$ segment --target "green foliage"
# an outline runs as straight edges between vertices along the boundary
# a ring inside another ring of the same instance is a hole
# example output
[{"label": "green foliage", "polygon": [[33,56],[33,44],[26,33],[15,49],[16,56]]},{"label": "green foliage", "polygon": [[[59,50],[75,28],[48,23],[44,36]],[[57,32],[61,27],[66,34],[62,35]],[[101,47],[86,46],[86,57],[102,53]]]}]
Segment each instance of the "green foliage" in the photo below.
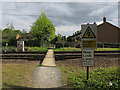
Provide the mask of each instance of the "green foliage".
[{"label": "green foliage", "polygon": [[17,44],[16,35],[19,34],[22,38],[23,33],[19,30],[15,30],[12,24],[6,28],[2,31],[2,45],[5,46],[7,42],[9,46],[16,46]]},{"label": "green foliage", "polygon": [[51,22],[47,17],[45,14],[46,13],[41,13],[41,14],[38,18],[34,24],[33,22],[33,25],[31,27],[31,31],[30,32],[33,36],[34,38],[38,39],[40,44],[44,44],[44,42],[48,42],[52,40],[55,36],[55,28]]},{"label": "green foliage", "polygon": [[28,51],[46,51],[44,52],[48,51],[48,49],[44,47],[26,47],[24,48]]},{"label": "green foliage", "polygon": [[12,52],[16,52],[17,51],[17,47],[11,46],[7,46],[9,47],[2,47],[2,51]]},{"label": "green foliage", "polygon": [[67,42],[72,42],[72,37],[70,36],[67,37]]},{"label": "green foliage", "polygon": [[[120,69],[120,68],[116,67],[106,68],[101,68],[101,67],[95,70],[91,71],[90,70],[89,78],[88,82],[86,79],[86,75],[85,71],[84,71],[80,73],[72,73],[69,77],[69,86],[76,88],[98,88],[96,89],[100,88],[104,88],[111,89],[118,88],[119,84],[120,86],[120,81],[118,73],[118,69]],[[109,83],[111,82],[112,84],[110,85]]]},{"label": "green foliage", "polygon": [[60,48],[64,46],[63,45],[61,42],[56,42],[55,46],[56,48]]}]

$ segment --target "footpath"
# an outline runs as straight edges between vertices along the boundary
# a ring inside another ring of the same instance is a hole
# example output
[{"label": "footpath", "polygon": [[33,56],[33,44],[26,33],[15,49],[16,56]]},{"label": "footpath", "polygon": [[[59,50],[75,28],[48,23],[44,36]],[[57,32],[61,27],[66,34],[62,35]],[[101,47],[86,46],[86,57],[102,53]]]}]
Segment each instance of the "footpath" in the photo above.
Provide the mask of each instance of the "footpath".
[{"label": "footpath", "polygon": [[62,78],[60,70],[56,68],[55,60],[54,55],[54,53],[52,49],[49,49],[41,65],[43,66],[38,67],[34,74],[34,87],[37,88],[56,88],[61,86],[63,84],[61,82]]}]

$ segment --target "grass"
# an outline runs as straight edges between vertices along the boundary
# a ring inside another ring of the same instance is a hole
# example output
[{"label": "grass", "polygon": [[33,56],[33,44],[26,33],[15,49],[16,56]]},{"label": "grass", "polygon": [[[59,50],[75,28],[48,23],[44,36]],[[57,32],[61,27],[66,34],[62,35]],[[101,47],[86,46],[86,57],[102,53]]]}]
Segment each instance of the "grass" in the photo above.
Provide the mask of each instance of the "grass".
[{"label": "grass", "polygon": [[[97,88],[95,89],[102,88],[107,88],[109,89],[118,88],[119,84],[120,86],[120,81],[118,73],[118,69],[120,73],[120,68],[116,67],[112,66],[114,67],[109,67],[105,68],[101,67],[94,67],[90,68],[89,80],[87,82],[86,77],[86,68],[80,67],[66,66],[68,67],[60,66],[56,66],[61,70],[63,77],[63,84],[67,84],[69,87],[76,88],[90,88],[88,89]],[[112,85],[109,85],[109,82],[112,82]]]},{"label": "grass", "polygon": [[[45,51],[45,53],[48,49],[44,47],[25,47],[25,51],[42,51],[40,52],[44,51],[43,52]],[[2,47],[2,50],[5,51],[6,50],[8,52],[17,51],[17,47],[9,46],[6,48],[7,47]]]},{"label": "grass", "polygon": [[24,63],[20,64],[21,63],[13,63],[15,64],[11,63],[3,63],[2,66],[2,87],[5,88],[16,88],[16,87],[20,88],[25,87],[25,88],[32,87],[33,83],[32,84],[33,78],[33,73],[35,70],[37,66],[38,62],[32,61],[30,62],[22,64]]},{"label": "grass", "polygon": [[[81,48],[76,48],[70,47],[66,47],[64,48],[57,48],[53,50],[56,51],[63,51],[61,52],[70,51],[81,51]],[[120,50],[120,48],[99,48],[95,49],[95,51],[115,51]]]},{"label": "grass", "polygon": [[77,48],[70,47],[66,47],[64,48],[57,48],[53,50],[56,51],[81,51],[80,47],[79,49]]},{"label": "grass", "polygon": [[120,48],[99,48],[95,49],[95,51],[115,51],[120,50]]},{"label": "grass", "polygon": [[17,51],[17,47],[13,46],[9,46],[5,47],[6,46],[3,47],[2,45],[2,50],[5,51],[5,50],[9,52],[16,51]]},{"label": "grass", "polygon": [[48,49],[44,47],[26,47],[24,48],[28,50],[26,51],[40,51],[43,52],[41,51],[45,52],[49,50]]}]

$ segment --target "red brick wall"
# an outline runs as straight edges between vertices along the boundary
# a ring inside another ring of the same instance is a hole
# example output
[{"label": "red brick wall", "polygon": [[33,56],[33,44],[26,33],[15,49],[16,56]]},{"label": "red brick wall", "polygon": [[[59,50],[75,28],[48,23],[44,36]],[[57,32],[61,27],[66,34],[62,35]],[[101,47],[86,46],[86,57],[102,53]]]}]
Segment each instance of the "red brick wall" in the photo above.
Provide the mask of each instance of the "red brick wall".
[{"label": "red brick wall", "polygon": [[113,43],[118,43],[119,42],[120,34],[120,28],[118,28],[115,26],[114,26],[111,24],[107,22],[106,22],[102,24],[97,26],[97,35],[98,37],[97,38],[98,42],[102,42]]}]

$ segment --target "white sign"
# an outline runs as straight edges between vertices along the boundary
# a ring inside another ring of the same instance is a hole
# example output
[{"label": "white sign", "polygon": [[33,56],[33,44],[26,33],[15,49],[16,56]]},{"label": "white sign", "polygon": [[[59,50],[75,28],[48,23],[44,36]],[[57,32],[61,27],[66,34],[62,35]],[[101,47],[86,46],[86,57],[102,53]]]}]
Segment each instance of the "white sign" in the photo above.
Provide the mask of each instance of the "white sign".
[{"label": "white sign", "polygon": [[94,50],[88,50],[84,49],[83,51],[82,49],[82,62],[83,66],[94,66]]},{"label": "white sign", "polygon": [[17,51],[24,52],[24,41],[17,41]]},{"label": "white sign", "polygon": [[97,48],[97,26],[94,22],[94,24],[91,24],[81,25],[81,30],[82,30],[81,34],[82,38],[82,48],[85,49],[93,49]]}]

